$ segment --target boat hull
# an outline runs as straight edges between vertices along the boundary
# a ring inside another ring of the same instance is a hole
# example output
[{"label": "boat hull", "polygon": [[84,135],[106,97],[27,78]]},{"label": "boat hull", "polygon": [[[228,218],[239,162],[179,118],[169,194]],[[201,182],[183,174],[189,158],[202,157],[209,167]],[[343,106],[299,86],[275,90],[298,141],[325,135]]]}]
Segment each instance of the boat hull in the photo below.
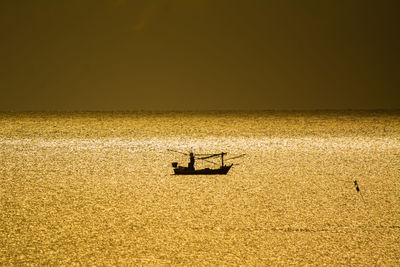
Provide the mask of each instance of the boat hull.
[{"label": "boat hull", "polygon": [[229,171],[232,166],[233,165],[228,165],[230,166],[221,166],[220,168],[216,169],[211,169],[207,168],[205,169],[201,169],[195,170],[197,169],[191,169],[186,167],[182,167],[174,168],[174,174],[177,175],[226,175]]}]

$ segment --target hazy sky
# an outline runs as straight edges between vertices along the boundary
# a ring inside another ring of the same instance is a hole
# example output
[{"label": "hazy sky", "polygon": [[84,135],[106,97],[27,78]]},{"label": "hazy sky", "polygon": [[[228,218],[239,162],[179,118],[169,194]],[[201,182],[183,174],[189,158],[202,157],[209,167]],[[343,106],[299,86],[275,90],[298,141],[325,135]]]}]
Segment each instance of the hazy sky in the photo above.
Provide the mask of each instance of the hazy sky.
[{"label": "hazy sky", "polygon": [[400,1],[390,0],[317,0],[313,1],[281,0],[148,0],[144,1],[112,0],[0,0],[0,92],[0,110],[145,110],[254,109],[339,109],[400,108]]}]

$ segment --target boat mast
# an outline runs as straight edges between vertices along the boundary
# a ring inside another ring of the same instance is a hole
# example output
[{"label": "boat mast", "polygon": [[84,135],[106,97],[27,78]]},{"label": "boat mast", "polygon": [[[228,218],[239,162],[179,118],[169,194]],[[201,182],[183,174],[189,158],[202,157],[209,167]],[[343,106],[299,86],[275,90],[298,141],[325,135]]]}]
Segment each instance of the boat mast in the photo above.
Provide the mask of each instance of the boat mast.
[{"label": "boat mast", "polygon": [[224,158],[223,158],[225,153],[223,151],[221,154],[221,167],[225,166],[224,165]]}]

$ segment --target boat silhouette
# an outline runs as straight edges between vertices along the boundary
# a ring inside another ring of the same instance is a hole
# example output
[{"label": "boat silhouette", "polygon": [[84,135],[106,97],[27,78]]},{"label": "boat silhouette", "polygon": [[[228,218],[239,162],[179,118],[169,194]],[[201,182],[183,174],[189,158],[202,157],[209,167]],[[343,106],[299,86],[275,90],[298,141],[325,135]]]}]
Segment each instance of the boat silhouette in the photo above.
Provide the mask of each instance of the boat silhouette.
[{"label": "boat silhouette", "polygon": [[[189,162],[187,166],[179,166],[177,162],[173,162],[172,165],[175,175],[226,175],[234,164],[233,163],[229,165],[225,165],[224,160],[224,156],[228,154],[224,152],[213,154],[194,154],[193,152],[187,153],[182,152],[168,149],[170,151],[183,154],[189,156]],[[219,168],[211,168],[195,169],[194,165],[196,159],[202,160],[218,165],[214,162],[207,159],[215,158],[220,157],[221,162]],[[225,161],[237,158],[244,156],[244,154],[238,156],[227,159]]]}]

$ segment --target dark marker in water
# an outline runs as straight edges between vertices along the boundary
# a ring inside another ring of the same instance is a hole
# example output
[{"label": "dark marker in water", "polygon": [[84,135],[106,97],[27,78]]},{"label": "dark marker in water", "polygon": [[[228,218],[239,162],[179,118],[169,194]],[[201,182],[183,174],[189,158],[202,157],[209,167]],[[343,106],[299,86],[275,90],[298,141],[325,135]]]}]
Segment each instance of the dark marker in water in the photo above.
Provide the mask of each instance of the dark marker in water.
[{"label": "dark marker in water", "polygon": [[356,188],[357,192],[360,192],[359,186],[358,185],[357,180],[354,180],[354,184]]},{"label": "dark marker in water", "polygon": [[361,199],[362,197],[363,202],[365,202],[360,190],[359,186],[356,179],[355,181],[354,179],[354,184],[356,189],[359,194],[360,192]]}]

